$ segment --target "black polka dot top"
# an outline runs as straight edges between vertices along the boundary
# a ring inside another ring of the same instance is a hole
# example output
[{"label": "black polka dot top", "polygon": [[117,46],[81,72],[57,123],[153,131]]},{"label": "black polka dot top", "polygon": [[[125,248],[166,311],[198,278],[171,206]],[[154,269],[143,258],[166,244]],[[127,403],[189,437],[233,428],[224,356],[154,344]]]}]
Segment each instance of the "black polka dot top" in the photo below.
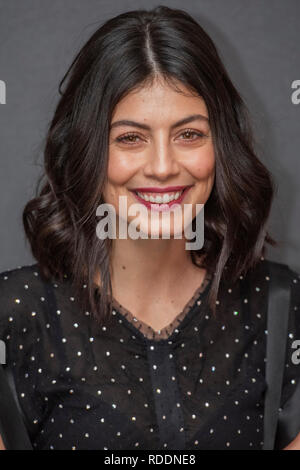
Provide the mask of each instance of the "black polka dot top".
[{"label": "black polka dot top", "polygon": [[[114,299],[113,319],[108,326],[100,326],[88,311],[81,311],[67,276],[63,282],[42,281],[38,263],[20,267],[0,273],[0,338],[6,343],[6,364],[12,367],[18,399],[34,449],[55,449],[144,450],[261,449],[263,445],[263,429],[267,325],[268,264],[273,262],[262,259],[255,269],[234,284],[222,280],[218,297],[216,318],[211,314],[207,301],[211,280],[207,277],[172,323],[162,330],[156,331],[135,317]],[[292,342],[300,337],[300,302],[299,275],[283,264],[293,289],[289,316],[288,343],[281,401],[281,409],[293,394],[300,374],[300,367],[291,361]],[[246,279],[250,276],[250,289],[246,290]]]}]

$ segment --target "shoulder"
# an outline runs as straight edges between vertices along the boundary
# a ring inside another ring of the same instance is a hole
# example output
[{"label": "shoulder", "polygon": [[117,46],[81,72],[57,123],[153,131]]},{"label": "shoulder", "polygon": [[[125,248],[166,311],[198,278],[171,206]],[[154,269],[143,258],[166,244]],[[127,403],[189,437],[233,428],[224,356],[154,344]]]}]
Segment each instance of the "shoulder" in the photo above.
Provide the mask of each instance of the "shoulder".
[{"label": "shoulder", "polygon": [[0,272],[0,322],[7,319],[8,317],[19,316],[24,310],[28,311],[33,306],[34,302],[42,296],[43,290],[43,283],[41,277],[41,272],[37,263],[36,264],[20,266]]},{"label": "shoulder", "polygon": [[10,296],[15,293],[31,292],[33,287],[35,288],[41,285],[41,272],[37,263],[30,265],[19,266],[0,272],[0,292],[1,300],[3,300],[6,296]]},{"label": "shoulder", "polygon": [[[290,303],[291,317],[297,316],[298,309],[300,314],[300,275],[297,269],[291,268],[289,264],[277,262],[262,258],[260,262],[256,266],[249,274],[251,278],[250,283],[254,290],[257,283],[267,287],[274,280],[278,286],[283,285],[290,287]],[[263,289],[263,293],[267,294],[268,290]]]},{"label": "shoulder", "polygon": [[[237,301],[242,296],[251,295],[252,300],[259,301],[267,300],[268,292],[270,283],[275,280],[279,285],[283,283],[290,286],[291,289],[292,301],[300,301],[300,275],[298,271],[292,268],[287,264],[266,259],[262,257],[258,262],[243,275],[242,274],[234,285],[232,279],[228,276],[224,278],[224,282],[221,283],[223,297],[227,300],[227,296],[230,301],[235,297]],[[227,295],[227,291],[231,292],[230,296]],[[234,296],[231,294],[235,292]]]},{"label": "shoulder", "polygon": [[257,277],[263,278],[268,284],[273,281],[276,281],[276,286],[280,286],[283,284],[290,289],[290,299],[289,303],[290,309],[290,324],[292,324],[294,329],[297,329],[300,336],[300,275],[297,269],[292,268],[287,264],[264,259],[257,268],[255,274],[259,273]]},{"label": "shoulder", "polygon": [[298,270],[292,268],[287,264],[278,262],[263,258],[261,259],[254,268],[247,273],[251,278],[252,282],[255,282],[256,279],[269,282],[273,278],[281,279],[287,281],[293,288],[293,290],[299,290],[300,275]]},{"label": "shoulder", "polygon": [[33,276],[33,274],[36,278],[40,273],[38,262],[30,265],[20,265],[0,272],[0,279],[1,285],[8,284],[14,282],[22,281],[25,278],[29,276]]},{"label": "shoulder", "polygon": [[[266,328],[270,287],[273,281],[275,285],[284,285],[290,288],[290,319],[291,329],[295,330],[300,329],[300,277],[298,271],[292,268],[287,264],[261,258],[257,264],[249,270],[234,283],[228,278],[222,285],[222,289],[219,297],[223,306],[224,314],[229,311],[243,309],[249,321],[263,332]],[[263,320],[258,323],[257,318]]]},{"label": "shoulder", "polygon": [[[289,284],[291,291],[291,303],[295,302],[296,303],[300,303],[300,275],[298,270],[291,268],[288,264],[280,263],[268,260],[265,260],[265,263],[268,268],[269,276],[271,280],[271,276],[276,276],[287,281],[287,284]],[[293,309],[297,311],[297,308]]]}]

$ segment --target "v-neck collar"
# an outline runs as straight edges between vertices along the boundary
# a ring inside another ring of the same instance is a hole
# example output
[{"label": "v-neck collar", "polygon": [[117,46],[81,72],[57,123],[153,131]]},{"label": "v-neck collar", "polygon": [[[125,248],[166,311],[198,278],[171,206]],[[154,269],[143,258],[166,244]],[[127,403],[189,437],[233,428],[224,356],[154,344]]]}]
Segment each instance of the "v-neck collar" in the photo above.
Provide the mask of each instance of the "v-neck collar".
[{"label": "v-neck collar", "polygon": [[113,297],[112,304],[113,309],[119,313],[120,317],[125,318],[128,323],[133,326],[135,330],[136,330],[146,338],[150,340],[169,340],[177,328],[183,324],[185,318],[187,318],[189,313],[195,305],[201,305],[203,295],[211,281],[211,276],[206,273],[206,275],[200,286],[196,290],[185,306],[172,321],[170,324],[159,330],[154,329],[145,322],[137,318],[127,309],[123,306]]}]

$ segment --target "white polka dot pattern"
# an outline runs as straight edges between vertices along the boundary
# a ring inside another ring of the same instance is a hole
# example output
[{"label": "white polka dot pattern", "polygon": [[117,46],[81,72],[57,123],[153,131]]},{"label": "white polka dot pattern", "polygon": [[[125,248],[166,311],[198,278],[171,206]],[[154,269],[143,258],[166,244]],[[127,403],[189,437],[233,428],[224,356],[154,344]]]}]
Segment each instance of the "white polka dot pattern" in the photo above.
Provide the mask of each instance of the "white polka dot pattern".
[{"label": "white polka dot pattern", "polygon": [[[145,449],[150,450],[261,449],[263,444],[263,412],[265,384],[266,321],[269,261],[262,259],[251,275],[250,290],[246,288],[246,279],[242,276],[235,284],[223,278],[218,297],[216,318],[212,315],[207,303],[210,281],[197,290],[187,306],[163,332],[156,332],[131,315],[126,308],[115,304],[110,322],[100,325],[89,312],[81,312],[67,275],[62,282],[43,282],[38,264],[19,267],[0,274],[1,309],[0,314],[0,338],[5,341],[7,348],[7,363],[12,367],[18,396],[34,449],[99,449],[116,450]],[[300,369],[291,362],[293,340],[300,339],[299,309],[300,305],[299,274],[289,270],[292,292],[286,363],[281,408],[292,395],[299,380]]]}]

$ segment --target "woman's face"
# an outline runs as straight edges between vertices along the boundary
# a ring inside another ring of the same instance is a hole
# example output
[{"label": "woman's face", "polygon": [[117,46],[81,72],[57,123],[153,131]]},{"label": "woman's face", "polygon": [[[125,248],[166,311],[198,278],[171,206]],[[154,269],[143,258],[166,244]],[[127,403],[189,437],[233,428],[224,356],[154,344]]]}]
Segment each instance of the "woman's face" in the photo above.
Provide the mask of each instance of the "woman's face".
[{"label": "woman's face", "polygon": [[[157,81],[152,85],[130,93],[117,104],[112,117],[109,141],[109,155],[107,183],[103,194],[105,202],[113,205],[117,215],[120,215],[119,204],[119,196],[125,196],[127,203],[127,225],[133,221],[136,227],[150,238],[153,232],[161,236],[166,231],[166,226],[162,224],[162,216],[170,215],[169,227],[171,238],[175,233],[175,223],[179,223],[181,235],[186,224],[186,220],[181,224],[184,204],[189,204],[194,218],[200,210],[195,204],[205,204],[211,192],[215,174],[215,160],[207,109],[204,100],[199,96],[192,95],[184,85],[178,82],[178,86],[185,94],[178,93],[165,83]],[[129,215],[128,210],[134,204],[143,209],[136,223],[138,213]],[[171,210],[173,202],[167,197],[178,197],[177,212]],[[165,189],[171,186],[190,187],[181,195],[180,190]],[[140,187],[139,195],[133,192]],[[163,203],[165,211],[161,211],[162,206],[159,201]],[[157,217],[149,223],[153,214]],[[149,199],[158,197],[159,194],[163,199]],[[153,189],[163,189],[158,193]]]}]

